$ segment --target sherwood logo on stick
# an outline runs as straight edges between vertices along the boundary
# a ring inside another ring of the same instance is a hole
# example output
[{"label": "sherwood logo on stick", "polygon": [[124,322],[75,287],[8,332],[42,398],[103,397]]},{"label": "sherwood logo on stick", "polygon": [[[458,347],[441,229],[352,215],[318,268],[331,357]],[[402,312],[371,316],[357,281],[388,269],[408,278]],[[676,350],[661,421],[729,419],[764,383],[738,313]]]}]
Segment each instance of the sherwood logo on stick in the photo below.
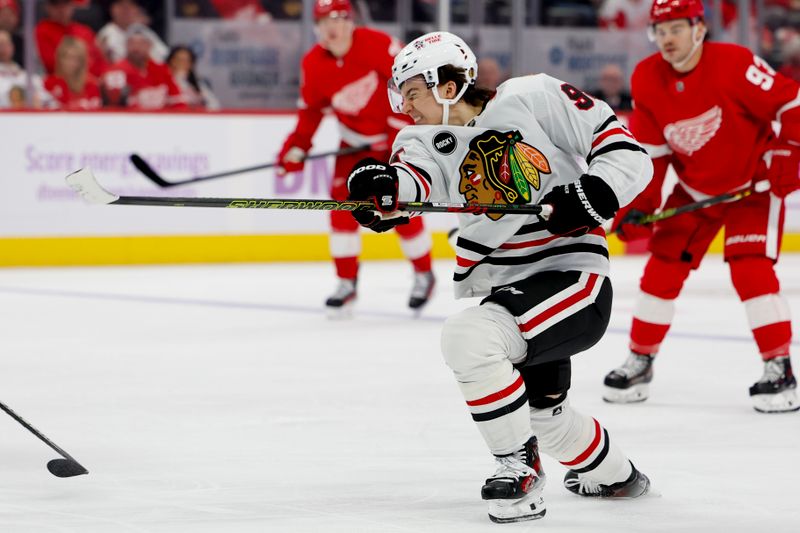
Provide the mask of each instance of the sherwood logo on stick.
[{"label": "sherwood logo on stick", "polygon": [[237,199],[230,202],[226,207],[233,208],[262,208],[285,209],[306,209],[356,211],[360,208],[361,204],[357,202],[336,202],[321,200],[317,201],[273,200],[255,200]]}]

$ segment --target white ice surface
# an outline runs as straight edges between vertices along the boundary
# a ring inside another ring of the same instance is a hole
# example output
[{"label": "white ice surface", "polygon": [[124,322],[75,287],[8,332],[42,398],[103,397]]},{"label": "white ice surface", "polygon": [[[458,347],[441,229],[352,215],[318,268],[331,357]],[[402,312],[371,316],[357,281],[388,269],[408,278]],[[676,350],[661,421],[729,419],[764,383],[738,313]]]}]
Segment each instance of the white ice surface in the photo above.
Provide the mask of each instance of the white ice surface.
[{"label": "white ice surface", "polygon": [[[489,523],[478,491],[494,467],[439,351],[439,333],[445,316],[474,302],[452,300],[449,262],[435,264],[440,283],[435,299],[419,320],[404,309],[411,278],[408,264],[398,262],[363,264],[357,315],[352,321],[327,321],[320,304],[335,285],[329,264],[0,270],[0,398],[89,468],[90,475],[62,480],[49,475],[44,464],[58,455],[0,411],[0,533],[228,532],[615,532],[800,532],[798,473],[800,454],[800,414],[762,415],[751,409],[746,388],[761,375],[762,366],[722,260],[715,255],[692,277],[678,304],[678,317],[658,359],[650,401],[627,406],[605,404],[600,399],[603,374],[624,360],[632,302],[644,260],[614,257],[615,306],[608,334],[595,348],[574,358],[572,401],[577,408],[598,418],[650,479],[659,495],[635,501],[589,501],[568,493],[560,484],[565,469],[547,457],[546,518],[536,522],[502,525]],[[800,256],[786,256],[779,265],[782,286],[797,316],[800,312]]]}]

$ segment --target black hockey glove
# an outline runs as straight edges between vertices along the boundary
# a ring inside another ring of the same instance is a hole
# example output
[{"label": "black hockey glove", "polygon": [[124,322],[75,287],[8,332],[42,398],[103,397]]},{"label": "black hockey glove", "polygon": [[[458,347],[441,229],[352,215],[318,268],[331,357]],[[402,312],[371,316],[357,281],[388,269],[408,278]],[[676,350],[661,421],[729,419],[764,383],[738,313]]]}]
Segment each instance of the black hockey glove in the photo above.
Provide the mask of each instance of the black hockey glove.
[{"label": "black hockey glove", "polygon": [[361,210],[352,212],[353,216],[359,224],[376,232],[384,232],[395,227],[409,222],[409,216],[401,211],[397,211],[398,201],[398,178],[396,168],[372,158],[365,158],[355,165],[347,180],[348,200],[370,200],[375,203],[377,210]]},{"label": "black hockey glove", "polygon": [[546,229],[554,234],[577,237],[585,234],[589,231],[600,226],[608,219],[612,218],[619,208],[619,203],[612,189],[600,178],[592,175],[584,174],[576,181],[566,185],[560,185],[549,192],[540,200],[540,204],[550,204],[553,208],[553,212],[545,222]]}]

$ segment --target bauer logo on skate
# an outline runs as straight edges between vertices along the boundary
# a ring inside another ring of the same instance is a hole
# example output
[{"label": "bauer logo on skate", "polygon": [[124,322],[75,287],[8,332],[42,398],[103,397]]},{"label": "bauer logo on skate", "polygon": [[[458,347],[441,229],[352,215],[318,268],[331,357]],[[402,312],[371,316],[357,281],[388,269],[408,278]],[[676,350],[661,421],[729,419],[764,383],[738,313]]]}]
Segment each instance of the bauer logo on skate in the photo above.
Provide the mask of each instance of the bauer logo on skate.
[{"label": "bauer logo on skate", "polygon": [[699,150],[709,142],[720,128],[722,121],[722,110],[720,106],[715,106],[698,116],[668,124],[664,129],[664,136],[672,149],[679,153],[691,155]]},{"label": "bauer logo on skate", "polygon": [[[500,132],[493,130],[488,130],[470,140],[469,151],[459,167],[460,176],[459,191],[468,203],[503,204],[528,204],[531,199],[531,187],[536,190],[541,189],[541,174],[551,174],[551,168],[548,160],[541,152],[532,146],[523,142],[519,131]],[[504,214],[489,213],[485,215],[494,220],[501,218]]]}]

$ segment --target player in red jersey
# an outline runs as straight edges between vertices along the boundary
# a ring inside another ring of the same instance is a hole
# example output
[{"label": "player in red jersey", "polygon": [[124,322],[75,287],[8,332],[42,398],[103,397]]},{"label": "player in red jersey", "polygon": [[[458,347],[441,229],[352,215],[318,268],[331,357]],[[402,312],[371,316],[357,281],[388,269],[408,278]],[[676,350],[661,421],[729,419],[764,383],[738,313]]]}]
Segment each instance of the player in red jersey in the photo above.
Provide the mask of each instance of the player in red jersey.
[{"label": "player in red jersey", "polygon": [[[314,8],[315,28],[319,42],[304,57],[302,63],[301,95],[302,103],[295,131],[287,138],[278,157],[282,164],[278,174],[303,170],[302,160],[312,145],[312,138],[320,123],[325,108],[332,108],[339,122],[342,148],[370,144],[373,149],[336,158],[331,194],[335,200],[345,200],[347,196],[346,178],[354,165],[363,158],[372,156],[380,160],[388,160],[390,147],[399,129],[411,123],[406,117],[393,113],[386,96],[385,88],[390,78],[394,55],[401,49],[400,43],[384,33],[364,27],[355,28],[352,18],[352,7],[349,0],[316,0]],[[360,247],[359,225],[348,212],[332,211],[331,219],[330,251],[334,261],[339,283],[337,290],[325,303],[331,315],[342,314],[355,299]],[[425,305],[431,295],[435,282],[431,269],[431,238],[418,216],[409,223],[396,228],[404,255],[412,262],[415,274],[409,304],[412,309],[418,309]]]},{"label": "player in red jersey", "polygon": [[[742,302],[765,367],[764,376],[749,389],[755,409],[764,413],[800,410],[790,360],[791,323],[787,300],[781,295],[774,265],[778,259],[784,219],[784,197],[800,187],[800,85],[775,72],[765,61],[739,45],[704,42],[706,30],[702,0],[655,0],[651,8],[650,32],[660,51],[642,61],[635,69],[631,83],[635,107],[629,127],[646,148],[654,160],[655,174],[650,186],[614,222],[623,240],[649,235],[650,256],[642,277],[630,335],[631,354],[623,365],[605,376],[605,400],[613,402],[645,401],[653,374],[653,360],[670,326],[674,313],[674,302],[691,270],[698,267],[714,236],[724,227],[724,257],[730,268],[732,282]],[[756,181],[769,180],[771,191],[670,218],[654,224],[652,228],[631,223],[640,214],[652,212],[660,206],[662,183],[669,163],[674,167],[679,179],[664,208],[673,207],[751,186]],[[780,135],[776,136],[771,125],[774,120],[781,123]]]}]

